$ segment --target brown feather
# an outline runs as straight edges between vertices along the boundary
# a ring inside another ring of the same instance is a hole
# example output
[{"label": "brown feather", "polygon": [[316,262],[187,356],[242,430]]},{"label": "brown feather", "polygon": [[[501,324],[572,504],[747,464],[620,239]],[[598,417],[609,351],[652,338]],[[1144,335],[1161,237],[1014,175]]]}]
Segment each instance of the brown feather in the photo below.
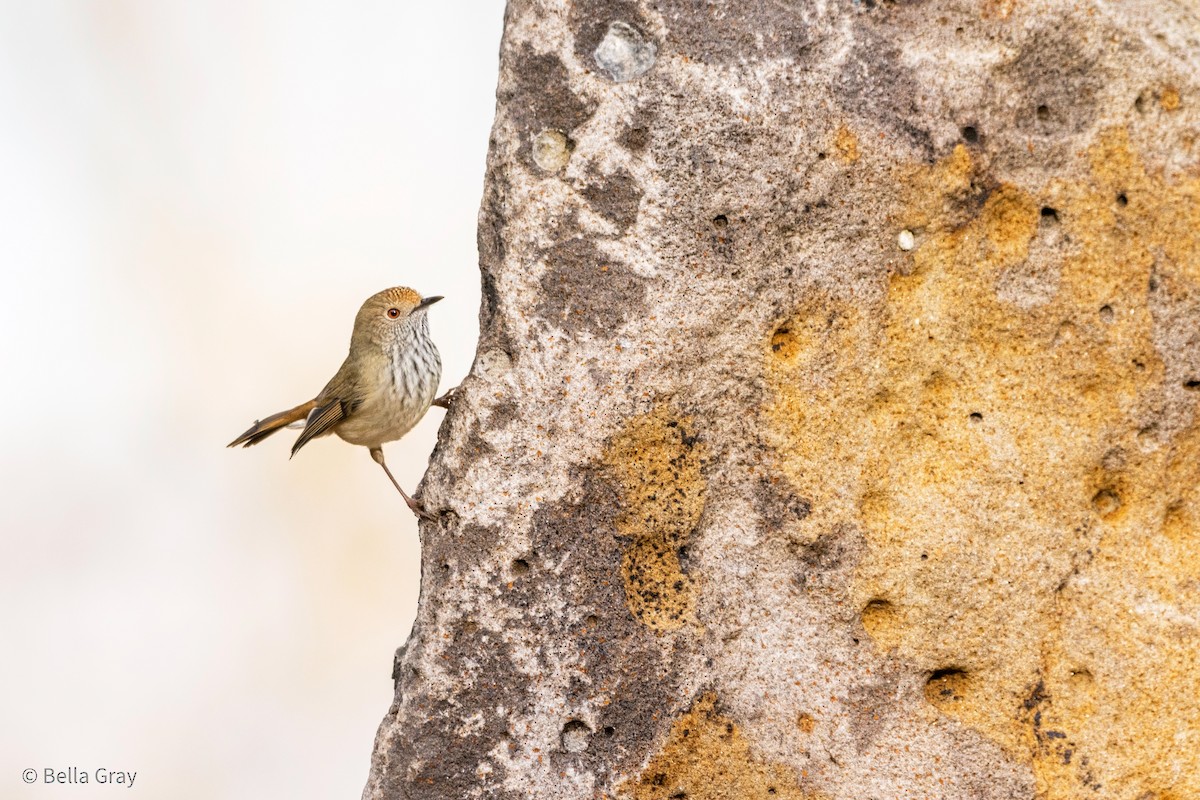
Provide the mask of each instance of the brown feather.
[{"label": "brown feather", "polygon": [[306,419],[310,413],[316,406],[317,400],[312,400],[293,408],[270,416],[256,423],[227,446],[232,447],[240,445],[248,447],[258,443],[272,434],[290,424]]},{"label": "brown feather", "polygon": [[346,406],[340,399],[334,398],[321,407],[315,409],[309,416],[304,429],[293,446],[291,452],[292,456],[309,441],[329,432],[331,428],[346,416]]}]

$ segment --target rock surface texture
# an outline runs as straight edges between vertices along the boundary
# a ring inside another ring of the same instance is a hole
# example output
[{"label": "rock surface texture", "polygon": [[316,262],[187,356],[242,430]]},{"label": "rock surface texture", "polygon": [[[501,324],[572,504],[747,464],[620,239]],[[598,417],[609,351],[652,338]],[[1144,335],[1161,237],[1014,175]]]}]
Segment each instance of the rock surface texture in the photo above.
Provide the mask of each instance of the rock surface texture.
[{"label": "rock surface texture", "polygon": [[365,798],[375,799],[1043,798],[1200,798],[1200,20],[1195,4],[1166,0],[826,2],[692,0],[509,2],[479,239],[484,295],[478,357],[444,426],[422,493],[441,521],[425,525],[421,606],[410,641],[396,658],[396,698],[380,729]]}]

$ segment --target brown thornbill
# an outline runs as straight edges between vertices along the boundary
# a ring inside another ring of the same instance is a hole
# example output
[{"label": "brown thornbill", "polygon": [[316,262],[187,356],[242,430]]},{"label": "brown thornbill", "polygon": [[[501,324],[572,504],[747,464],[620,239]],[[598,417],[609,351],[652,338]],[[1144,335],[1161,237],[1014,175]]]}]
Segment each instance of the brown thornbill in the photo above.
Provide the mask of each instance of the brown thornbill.
[{"label": "brown thornbill", "polygon": [[259,421],[227,446],[252,446],[284,427],[304,426],[292,449],[292,455],[312,439],[332,433],[352,444],[366,446],[415,514],[428,519],[434,518],[401,488],[385,463],[382,444],[402,438],[424,416],[435,397],[441,374],[441,359],[429,333],[427,309],[442,298],[438,296],[423,298],[410,288],[396,287],[375,294],[361,306],[355,321],[348,356],[336,374],[314,399]]}]

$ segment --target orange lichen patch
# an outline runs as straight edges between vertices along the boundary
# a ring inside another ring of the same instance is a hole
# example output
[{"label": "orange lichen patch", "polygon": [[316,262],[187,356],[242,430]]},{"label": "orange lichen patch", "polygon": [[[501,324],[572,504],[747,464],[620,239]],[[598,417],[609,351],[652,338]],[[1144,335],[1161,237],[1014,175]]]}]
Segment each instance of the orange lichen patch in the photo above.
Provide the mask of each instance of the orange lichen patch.
[{"label": "orange lichen patch", "polygon": [[[878,400],[871,391],[872,381],[862,379],[862,362],[876,344],[872,339],[873,322],[854,301],[825,295],[813,296],[794,312],[794,316],[777,329],[769,345],[767,371],[770,382],[780,388],[764,411],[767,419],[766,436],[779,457],[779,469],[812,504],[809,530],[820,531],[832,520],[843,519],[854,510],[858,497],[846,494],[846,487],[852,486],[865,456],[861,445],[868,432],[860,427],[847,430],[846,419],[861,415]],[[803,437],[792,434],[797,429],[805,431]]]},{"label": "orange lichen patch", "polygon": [[692,420],[678,417],[666,406],[658,406],[648,414],[635,418],[613,439],[602,458],[617,480],[624,506],[616,522],[619,533],[632,540],[624,554],[622,567],[627,604],[634,616],[657,632],[675,630],[694,620],[694,593],[692,579],[682,571],[679,554],[701,517],[706,487],[701,472],[705,450],[692,433]]},{"label": "orange lichen patch", "polygon": [[816,724],[814,717],[812,715],[802,711],[798,716],[797,721],[797,726],[803,734],[810,734],[815,730]]},{"label": "orange lichen patch", "polygon": [[[1120,130],[1107,132],[1088,150],[1083,178],[1040,187],[1038,195],[984,175],[961,146],[941,163],[902,174],[899,226],[922,229],[922,246],[912,252],[911,272],[891,276],[885,303],[872,310],[835,297],[813,297],[785,324],[797,346],[764,351],[771,398],[763,410],[781,473],[812,501],[812,518],[831,524],[858,523],[867,541],[853,587],[864,627],[878,647],[933,675],[925,696],[934,707],[1000,743],[1013,758],[1031,763],[1043,798],[1110,796],[1200,796],[1200,490],[1200,419],[1160,440],[1138,435],[1168,389],[1150,306],[1151,277],[1184,293],[1200,291],[1200,179],[1171,183],[1147,171]],[[1005,281],[1017,271],[1025,282]]]},{"label": "orange lichen patch", "polygon": [[650,761],[638,779],[624,786],[636,800],[664,800],[685,797],[689,800],[803,800],[809,796],[799,788],[795,772],[789,767],[765,762],[758,758],[736,724],[715,712],[716,697],[710,693],[698,699],[687,713],[675,721],[664,746]]},{"label": "orange lichen patch", "polygon": [[1168,86],[1162,92],[1160,96],[1160,103],[1162,108],[1169,112],[1177,111],[1181,104],[1181,97],[1179,92],[1176,88]]},{"label": "orange lichen patch", "polygon": [[[1087,580],[1063,589],[1060,622],[1047,639],[1044,673],[1044,700],[1038,704],[1036,774],[1047,798],[1071,798],[1073,785],[1062,776],[1066,748],[1089,759],[1092,782],[1103,784],[1105,793],[1115,797],[1200,796],[1200,668],[1197,641],[1200,619],[1200,426],[1194,424],[1167,449],[1131,459],[1124,469],[1132,512],[1107,530],[1087,568]],[[1049,741],[1048,729],[1062,731],[1061,740]],[[1066,776],[1080,781],[1080,772]]]},{"label": "orange lichen patch", "polygon": [[860,156],[857,136],[843,124],[837,130],[834,137],[834,146],[839,160],[845,164],[852,164],[857,162]]},{"label": "orange lichen patch", "polygon": [[982,10],[982,15],[985,19],[990,18],[999,19],[1003,20],[1009,18],[1015,9],[1017,4],[1016,0],[985,0]]}]

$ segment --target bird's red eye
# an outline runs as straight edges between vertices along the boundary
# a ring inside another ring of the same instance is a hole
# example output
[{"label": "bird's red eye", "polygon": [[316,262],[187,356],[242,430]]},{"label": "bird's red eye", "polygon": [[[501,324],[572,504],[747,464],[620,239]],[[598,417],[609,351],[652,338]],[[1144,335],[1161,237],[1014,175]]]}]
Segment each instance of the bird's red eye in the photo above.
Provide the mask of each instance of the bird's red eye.
[{"label": "bird's red eye", "polygon": [[386,313],[389,318],[394,319],[398,318],[400,315],[400,309],[392,307],[388,309]]}]

